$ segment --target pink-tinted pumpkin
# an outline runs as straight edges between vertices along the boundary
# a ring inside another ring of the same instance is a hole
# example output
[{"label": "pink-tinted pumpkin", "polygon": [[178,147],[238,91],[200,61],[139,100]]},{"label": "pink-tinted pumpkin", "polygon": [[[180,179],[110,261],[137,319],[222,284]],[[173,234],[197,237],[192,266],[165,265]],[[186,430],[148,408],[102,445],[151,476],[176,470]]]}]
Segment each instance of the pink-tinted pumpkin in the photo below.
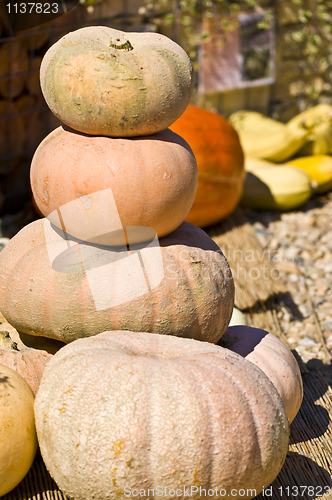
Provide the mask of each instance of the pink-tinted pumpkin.
[{"label": "pink-tinted pumpkin", "polygon": [[303,385],[300,370],[297,362],[293,354],[283,342],[275,336],[267,331],[247,326],[230,326],[226,332],[220,343],[225,347],[239,354],[244,357],[263,371],[268,377],[276,388],[284,404],[286,412],[290,422],[292,422],[299,410],[303,399]]},{"label": "pink-tinted pumpkin", "polygon": [[[210,343],[162,335],[124,331],[108,331],[89,338],[77,340],[57,352],[46,368],[35,402],[36,426],[41,452],[49,471],[63,492],[70,498],[81,500],[124,498],[130,490],[135,495],[143,489],[167,488],[165,498],[173,497],[171,490],[176,489],[177,498],[189,498],[182,488],[189,488],[191,498],[203,498],[200,487],[214,497],[252,498],[273,481],[281,469],[288,450],[289,425],[282,402],[272,383],[256,366],[229,350]],[[152,491],[143,497],[152,498]]]},{"label": "pink-tinted pumpkin", "polygon": [[232,313],[234,298],[234,285],[228,262],[219,248],[205,232],[195,226],[185,222],[173,233],[157,241],[130,247],[130,251],[78,243],[67,235],[61,236],[51,225],[47,219],[40,219],[26,226],[10,241],[0,255],[0,301],[3,314],[18,331],[31,335],[49,337],[68,343],[80,337],[91,336],[111,328],[189,337],[216,343],[227,329]]},{"label": "pink-tinted pumpkin", "polygon": [[[152,136],[132,139],[89,136],[58,127],[43,140],[35,152],[31,165],[31,186],[36,205],[43,215],[58,227],[80,239],[94,243],[108,245],[122,245],[126,243],[125,234],[129,227],[149,227],[156,231],[158,238],[168,234],[181,224],[189,212],[195,196],[198,176],[195,157],[187,143],[179,136],[168,129]],[[144,229],[141,229],[130,242],[144,241]]]}]

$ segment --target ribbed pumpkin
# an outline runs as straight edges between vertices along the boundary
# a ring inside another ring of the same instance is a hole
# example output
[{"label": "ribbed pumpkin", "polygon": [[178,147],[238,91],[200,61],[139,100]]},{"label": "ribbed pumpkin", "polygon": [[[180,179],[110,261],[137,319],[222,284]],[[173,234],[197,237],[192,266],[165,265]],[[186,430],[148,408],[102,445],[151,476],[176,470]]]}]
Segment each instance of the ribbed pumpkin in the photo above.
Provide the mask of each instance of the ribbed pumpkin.
[{"label": "ribbed pumpkin", "polygon": [[34,394],[25,380],[17,373],[9,367],[0,364],[0,496],[4,495],[16,487],[28,472],[33,462],[37,449],[37,439],[35,427],[34,408]]},{"label": "ribbed pumpkin", "polygon": [[284,404],[286,412],[290,422],[292,422],[299,410],[303,399],[303,385],[300,370],[297,362],[294,356],[285,344],[279,339],[267,331],[247,326],[229,326],[219,344],[230,350],[239,354],[258,367],[266,374],[276,388]]},{"label": "ribbed pumpkin", "polygon": [[[126,244],[123,227],[136,226],[150,227],[161,237],[173,231],[183,222],[189,211],[193,202],[197,185],[197,165],[191,149],[183,139],[168,129],[152,136],[130,139],[88,136],[58,127],[45,138],[36,150],[31,165],[31,186],[35,201],[40,211],[56,225],[77,238],[99,244],[110,245]],[[138,230],[137,235],[130,243],[145,240]]]},{"label": "ribbed pumpkin", "polygon": [[188,104],[193,87],[193,73],[191,61],[184,50],[172,40],[158,33],[149,32],[141,33],[127,33],[104,26],[89,26],[67,34],[59,40],[48,50],[43,59],[40,71],[41,88],[48,106],[61,121],[76,130],[88,134],[121,137],[153,134],[169,127],[183,112]]},{"label": "ribbed pumpkin", "polygon": [[68,343],[80,337],[95,335],[108,328],[176,335],[217,343],[228,326],[232,313],[234,298],[234,285],[228,263],[218,246],[200,229],[185,222],[175,231],[159,241],[160,246],[154,242],[144,245],[131,246],[130,252],[82,244],[68,237],[61,236],[52,227],[47,219],[40,219],[26,226],[10,241],[0,255],[0,300],[2,311],[7,320],[20,332],[53,338]]},{"label": "ribbed pumpkin", "polygon": [[213,224],[226,217],[234,210],[240,199],[245,175],[244,170],[244,156],[237,132],[227,121],[224,117],[217,113],[192,105],[188,105],[187,109],[170,128],[186,140],[194,152],[198,167],[198,185],[195,199],[191,209],[185,220],[198,226],[203,227]]},{"label": "ribbed pumpkin", "polygon": [[234,498],[252,498],[273,481],[281,469],[288,449],[289,425],[280,397],[272,384],[264,374],[251,363],[231,351],[205,342],[144,333],[109,331],[90,338],[78,340],[60,350],[47,365],[35,402],[36,425],[41,452],[46,465],[61,490],[70,498],[77,500],[113,500],[124,497],[127,493],[144,490],[162,488],[167,499],[173,497],[171,490],[178,490],[177,498],[189,498],[182,488],[189,488],[191,498],[202,498],[201,489],[209,490],[214,499],[222,490]]}]

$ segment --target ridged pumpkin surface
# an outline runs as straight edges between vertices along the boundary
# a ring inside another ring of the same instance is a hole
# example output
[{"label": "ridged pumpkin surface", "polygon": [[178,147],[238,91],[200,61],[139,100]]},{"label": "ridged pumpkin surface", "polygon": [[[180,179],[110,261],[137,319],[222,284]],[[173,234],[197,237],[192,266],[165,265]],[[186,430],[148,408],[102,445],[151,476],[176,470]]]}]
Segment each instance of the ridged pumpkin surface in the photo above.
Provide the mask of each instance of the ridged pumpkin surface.
[{"label": "ridged pumpkin surface", "polygon": [[301,374],[298,364],[293,354],[283,342],[272,334],[264,330],[241,325],[229,327],[220,342],[222,346],[230,350],[239,354],[260,368],[268,377],[276,388],[284,404],[286,412],[290,422],[292,422],[299,410],[303,399],[303,386]]},{"label": "ridged pumpkin surface", "polygon": [[48,50],[43,59],[40,71],[41,88],[46,101],[53,113],[64,123],[76,130],[88,134],[121,137],[153,134],[169,127],[183,112],[188,104],[193,87],[193,74],[192,65],[188,56],[180,46],[165,36],[155,33],[127,33],[103,26],[89,26],[67,34],[59,40]]},{"label": "ridged pumpkin surface", "polygon": [[[132,247],[130,255],[126,250],[115,252],[108,248],[81,244],[76,245],[75,240],[61,238],[46,219],[40,219],[26,226],[8,243],[0,255],[0,301],[3,314],[18,331],[52,338],[68,343],[80,337],[90,336],[109,329],[141,331],[194,338],[217,343],[228,326],[232,313],[234,298],[234,285],[228,263],[218,246],[201,229],[184,222],[176,231],[158,241],[160,245]],[[77,255],[83,260],[74,260]],[[53,255],[51,264],[49,253]]]},{"label": "ridged pumpkin surface", "polygon": [[[31,186],[35,201],[40,211],[56,225],[78,238],[99,244],[110,245],[125,243],[122,227],[135,226],[151,227],[161,237],[173,231],[183,222],[189,211],[193,202],[197,186],[197,167],[194,155],[186,142],[180,137],[168,129],[152,136],[132,139],[118,139],[106,137],[91,137],[58,127],[45,138],[35,152],[31,166]],[[139,234],[134,241],[143,241]]]},{"label": "ridged pumpkin surface", "polygon": [[[109,331],[88,339],[80,339],[60,350],[47,366],[36,400],[35,409],[37,433],[43,459],[51,474],[63,492],[76,500],[112,500],[124,497],[125,487],[137,490],[161,487],[170,490],[193,486],[198,488],[190,497],[203,498],[199,488],[226,490],[229,496],[234,488],[240,492],[231,498],[252,498],[272,482],[281,469],[288,449],[289,425],[280,397],[268,378],[252,364],[231,351],[206,342],[142,333]],[[177,493],[177,498],[188,498],[188,494]],[[164,498],[171,498],[173,494],[165,493]]]},{"label": "ridged pumpkin surface", "polygon": [[244,168],[244,156],[237,132],[234,128],[225,118],[218,114],[193,105],[188,105],[187,109],[170,128],[186,140],[194,152],[198,167],[198,187],[192,207],[185,220],[201,227],[214,224],[228,215],[234,210],[240,199],[245,175]]},{"label": "ridged pumpkin surface", "polygon": [[30,348],[15,342],[7,331],[1,330],[0,333],[0,363],[12,369],[22,376],[29,385],[35,395],[37,392],[44,369],[49,360],[52,358],[52,354],[42,350]]}]

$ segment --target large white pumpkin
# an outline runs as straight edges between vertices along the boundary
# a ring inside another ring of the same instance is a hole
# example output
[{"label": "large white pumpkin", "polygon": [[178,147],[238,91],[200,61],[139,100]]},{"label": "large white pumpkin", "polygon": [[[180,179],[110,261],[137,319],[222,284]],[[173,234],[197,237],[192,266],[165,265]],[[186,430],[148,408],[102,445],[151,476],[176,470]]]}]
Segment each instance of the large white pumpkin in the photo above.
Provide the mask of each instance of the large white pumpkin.
[{"label": "large white pumpkin", "polygon": [[175,337],[125,331],[112,331],[75,341],[61,349],[47,365],[36,399],[35,409],[37,432],[42,455],[49,471],[61,489],[72,500],[105,500],[125,498],[124,493],[133,492],[148,499],[147,489],[163,488],[166,499],[173,497],[171,490],[178,490],[177,498],[188,498],[183,487],[190,488],[192,498],[203,498],[202,489],[218,491],[224,491],[233,498],[252,498],[273,481],[282,467],[288,448],[289,426],[284,407],[275,388],[261,370],[235,353],[213,344]]}]

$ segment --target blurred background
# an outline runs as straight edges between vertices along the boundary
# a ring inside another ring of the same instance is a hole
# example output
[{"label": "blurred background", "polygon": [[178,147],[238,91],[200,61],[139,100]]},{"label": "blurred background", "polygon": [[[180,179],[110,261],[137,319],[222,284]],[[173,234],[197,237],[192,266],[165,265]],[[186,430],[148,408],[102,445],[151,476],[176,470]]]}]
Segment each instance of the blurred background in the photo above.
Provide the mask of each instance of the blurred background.
[{"label": "blurred background", "polygon": [[39,68],[43,55],[54,42],[68,32],[88,25],[103,25],[126,31],[155,31],[170,37],[184,48],[192,60],[196,75],[196,85],[192,103],[220,113],[226,118],[239,109],[254,110],[285,123],[300,112],[319,103],[331,103],[332,46],[331,42],[332,2],[315,0],[249,0],[243,1],[209,0],[83,0],[75,4],[66,3],[67,13],[46,23],[27,29],[22,20],[12,12],[9,18],[6,2],[0,2],[0,218],[10,218],[11,223],[21,227],[32,219],[32,210],[29,173],[31,159],[37,146],[48,133],[60,124],[46,106],[39,84]]}]

